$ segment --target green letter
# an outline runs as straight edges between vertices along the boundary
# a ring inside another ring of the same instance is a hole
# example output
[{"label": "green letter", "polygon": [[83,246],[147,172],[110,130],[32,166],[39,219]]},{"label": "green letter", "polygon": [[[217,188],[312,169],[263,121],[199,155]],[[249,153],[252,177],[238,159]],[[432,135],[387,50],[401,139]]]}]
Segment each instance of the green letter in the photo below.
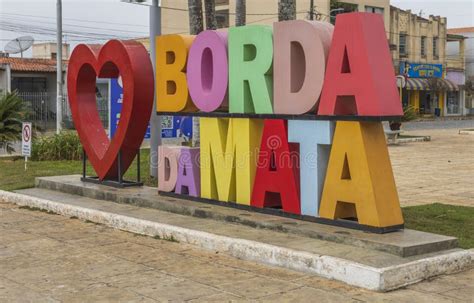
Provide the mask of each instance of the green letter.
[{"label": "green letter", "polygon": [[248,113],[269,114],[273,113],[272,102],[273,81],[272,76],[273,48],[272,30],[270,26],[254,25],[249,26],[235,27],[229,29],[228,45],[229,49],[229,112],[234,113]]}]

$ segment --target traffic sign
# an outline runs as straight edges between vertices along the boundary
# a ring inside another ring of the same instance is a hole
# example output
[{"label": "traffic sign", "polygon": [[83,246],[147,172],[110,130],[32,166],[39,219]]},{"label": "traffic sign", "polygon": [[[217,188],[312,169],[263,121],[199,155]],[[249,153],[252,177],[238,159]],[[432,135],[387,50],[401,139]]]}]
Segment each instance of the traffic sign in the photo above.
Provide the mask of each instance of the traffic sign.
[{"label": "traffic sign", "polygon": [[32,124],[30,123],[23,123],[22,126],[22,156],[29,157],[31,156],[31,151],[32,131]]}]

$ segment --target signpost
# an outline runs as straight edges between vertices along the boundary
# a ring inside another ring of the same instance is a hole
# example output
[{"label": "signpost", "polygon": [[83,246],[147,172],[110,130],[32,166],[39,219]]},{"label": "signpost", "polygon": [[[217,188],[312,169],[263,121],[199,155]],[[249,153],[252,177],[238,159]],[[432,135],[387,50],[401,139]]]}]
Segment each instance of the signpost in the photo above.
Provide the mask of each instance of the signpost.
[{"label": "signpost", "polygon": [[32,131],[32,125],[30,122],[26,122],[22,124],[22,154],[25,158],[25,172],[27,169],[27,160],[31,155],[31,151]]}]

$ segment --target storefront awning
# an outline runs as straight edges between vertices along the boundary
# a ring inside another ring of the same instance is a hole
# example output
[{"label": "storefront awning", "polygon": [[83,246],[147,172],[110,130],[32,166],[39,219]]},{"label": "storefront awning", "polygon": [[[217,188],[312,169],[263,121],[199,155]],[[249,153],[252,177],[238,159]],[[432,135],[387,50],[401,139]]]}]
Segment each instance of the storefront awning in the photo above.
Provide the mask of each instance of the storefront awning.
[{"label": "storefront awning", "polygon": [[[423,78],[408,78],[406,82],[406,84],[405,88],[408,90],[430,90],[429,79]],[[441,86],[441,90],[448,91],[455,91],[459,90],[458,86],[450,80],[438,78],[438,80]]]}]

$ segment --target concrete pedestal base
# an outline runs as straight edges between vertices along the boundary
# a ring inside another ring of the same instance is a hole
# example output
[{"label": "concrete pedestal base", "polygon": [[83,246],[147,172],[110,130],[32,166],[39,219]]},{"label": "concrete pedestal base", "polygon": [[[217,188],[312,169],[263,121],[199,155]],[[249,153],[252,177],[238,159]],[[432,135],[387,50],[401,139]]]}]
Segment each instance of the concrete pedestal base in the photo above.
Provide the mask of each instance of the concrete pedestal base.
[{"label": "concrete pedestal base", "polygon": [[[145,188],[139,189],[112,189],[93,184],[86,184],[79,181],[79,176],[40,178],[37,183],[41,188],[23,190],[16,193],[0,192],[0,200],[44,209],[68,216],[73,216],[135,233],[166,238],[172,237],[178,241],[225,253],[239,258],[316,274],[325,277],[368,289],[379,291],[385,291],[405,286],[438,275],[461,271],[472,266],[474,257],[470,251],[455,248],[457,242],[454,238],[410,231],[380,235],[370,234],[307,222],[295,222],[290,219],[251,213],[240,210],[171,199],[165,199],[157,195],[156,189]],[[134,206],[146,195],[142,203],[163,204],[155,209]],[[171,210],[164,210],[166,205]],[[207,216],[211,211],[214,216]],[[92,192],[96,198],[91,198]],[[112,200],[123,203],[113,203]]]}]

